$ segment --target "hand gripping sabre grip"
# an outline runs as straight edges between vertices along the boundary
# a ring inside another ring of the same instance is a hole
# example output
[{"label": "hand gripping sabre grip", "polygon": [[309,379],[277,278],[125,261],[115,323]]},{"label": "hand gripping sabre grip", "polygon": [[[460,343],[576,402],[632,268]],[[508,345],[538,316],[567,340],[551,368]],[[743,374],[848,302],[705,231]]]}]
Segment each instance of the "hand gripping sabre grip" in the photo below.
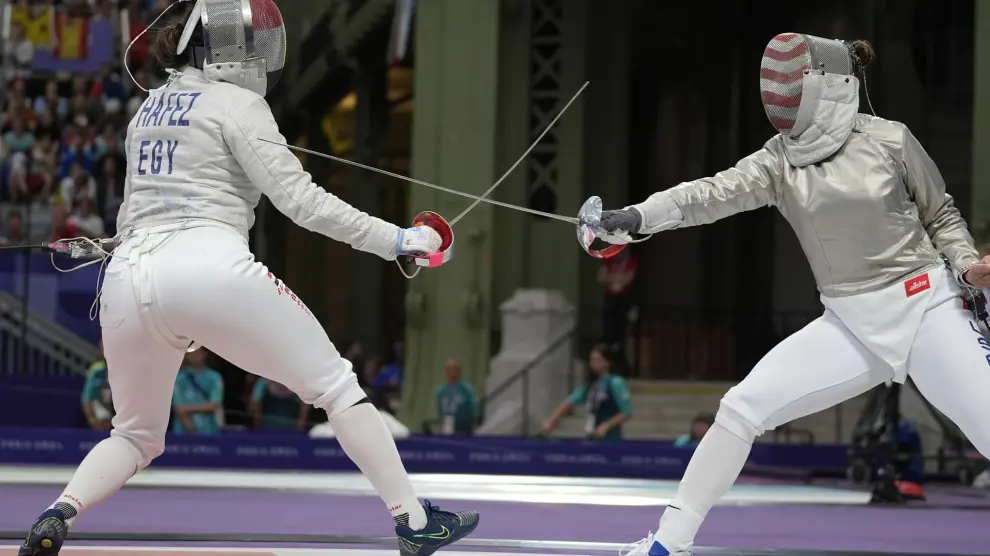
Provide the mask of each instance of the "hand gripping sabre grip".
[{"label": "hand gripping sabre grip", "polygon": [[417,266],[431,268],[439,267],[448,262],[453,258],[453,250],[454,234],[451,226],[443,217],[436,213],[431,211],[425,211],[418,214],[413,221],[413,226],[426,226],[435,230],[441,236],[441,245],[438,252],[430,255],[419,257],[411,257]]},{"label": "hand gripping sabre grip", "polygon": [[593,257],[601,259],[607,259],[616,255],[627,247],[627,243],[617,244],[611,244],[600,250],[592,249],[592,245],[596,238],[613,237],[618,237],[600,228],[600,223],[603,210],[603,204],[600,197],[594,196],[585,201],[579,211],[577,217],[579,222],[576,227],[577,239],[582,248]]}]

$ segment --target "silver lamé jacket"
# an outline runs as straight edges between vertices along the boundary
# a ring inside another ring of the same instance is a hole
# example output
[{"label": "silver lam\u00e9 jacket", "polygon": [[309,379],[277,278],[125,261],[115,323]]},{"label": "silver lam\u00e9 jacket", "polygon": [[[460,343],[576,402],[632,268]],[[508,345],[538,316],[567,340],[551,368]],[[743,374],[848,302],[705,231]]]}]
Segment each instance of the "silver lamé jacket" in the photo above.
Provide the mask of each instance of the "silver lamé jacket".
[{"label": "silver lam\u00e9 jacket", "polygon": [[[653,196],[635,207],[644,216],[640,233],[707,224],[743,211],[774,205],[794,228],[813,271],[820,292],[827,297],[840,297],[875,291],[943,264],[939,253],[944,254],[957,274],[979,258],[966,223],[946,191],[945,184],[935,164],[905,124],[853,112],[845,133],[831,133],[831,140],[817,142],[833,146],[804,157],[810,151],[777,134],[760,150],[712,177],[684,183]],[[821,137],[830,138],[827,121]]]}]

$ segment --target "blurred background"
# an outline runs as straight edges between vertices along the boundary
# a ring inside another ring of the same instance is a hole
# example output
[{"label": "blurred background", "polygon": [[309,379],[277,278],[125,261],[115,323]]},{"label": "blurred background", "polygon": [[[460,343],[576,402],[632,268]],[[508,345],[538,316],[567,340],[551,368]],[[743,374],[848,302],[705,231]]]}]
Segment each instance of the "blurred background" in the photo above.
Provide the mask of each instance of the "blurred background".
[{"label": "blurred background", "polygon": [[[926,146],[980,244],[990,240],[990,6],[975,0],[850,0],[815,3],[756,0],[673,2],[649,0],[279,0],[289,39],[286,71],[268,100],[288,142],[479,195],[524,151],[586,80],[591,86],[493,196],[501,201],[572,216],[588,196],[600,195],[607,207],[621,207],[689,179],[713,174],[759,148],[773,133],[759,101],[758,70],[764,46],[774,34],[791,31],[874,43],[878,55],[865,80],[877,115],[906,123]],[[254,253],[307,304],[389,420],[411,470],[677,479],[722,397],[774,345],[821,314],[815,283],[792,230],[773,210],[753,211],[701,228],[667,232],[603,262],[585,255],[566,224],[482,204],[458,224],[453,262],[406,281],[395,266],[294,226],[263,199],[251,240]],[[11,246],[72,236],[112,237],[125,174],[124,131],[146,95],[123,70],[124,48],[142,31],[128,58],[136,80],[151,89],[167,77],[153,62],[151,23],[169,0],[0,0],[3,11],[0,140],[0,241]],[[100,330],[90,315],[98,278],[98,265],[68,274],[53,268],[48,254],[0,252],[0,463],[75,463],[108,428],[114,405],[99,347]],[[283,386],[249,375],[204,350],[189,355],[176,385],[169,450],[157,466],[351,470],[344,457],[319,451],[333,431]],[[754,469],[868,481],[868,451],[888,427],[889,396],[898,397],[895,442],[906,482],[949,481],[971,485],[986,467],[964,438],[910,388],[877,391],[763,435],[752,459]],[[403,225],[423,209],[453,217],[470,201],[326,160],[300,155],[317,185],[372,214]],[[176,8],[158,26],[185,14]]]}]

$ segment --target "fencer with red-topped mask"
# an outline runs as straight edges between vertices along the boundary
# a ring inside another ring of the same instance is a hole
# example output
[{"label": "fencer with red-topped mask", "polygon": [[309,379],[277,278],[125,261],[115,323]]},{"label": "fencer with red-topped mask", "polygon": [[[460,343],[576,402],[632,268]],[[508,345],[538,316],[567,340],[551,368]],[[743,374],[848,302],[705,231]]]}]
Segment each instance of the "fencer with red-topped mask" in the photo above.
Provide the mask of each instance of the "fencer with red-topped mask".
[{"label": "fencer with red-topped mask", "polygon": [[429,227],[402,228],[357,210],[315,184],[288,148],[262,140],[285,143],[265,98],[277,81],[285,60],[286,38],[281,15],[273,0],[197,0],[184,23],[159,29],[156,47],[160,64],[172,73],[165,85],[152,91],[127,128],[125,201],[119,212],[117,245],[109,260],[99,302],[99,315],[115,410],[112,434],[89,452],[61,496],[36,520],[19,556],[56,556],[72,523],[115,492],[163,452],[175,381],[184,354],[195,342],[244,370],[288,387],[307,403],[325,411],[342,448],[369,480],[393,518],[401,556],[426,556],[472,532],[479,519],[474,511],[450,513],[417,499],[388,428],[359,385],[350,362],[342,358],[306,305],[256,259],[248,247],[248,233],[254,222],[254,210],[262,195],[296,224],[386,260],[438,253],[443,240]]},{"label": "fencer with red-topped mask", "polygon": [[685,556],[690,554],[697,534],[710,509],[729,489],[743,469],[755,437],[789,421],[827,409],[888,381],[903,383],[909,375],[923,395],[961,428],[981,453],[990,457],[990,405],[985,402],[990,386],[990,366],[986,345],[971,312],[964,307],[965,290],[990,287],[990,259],[980,259],[971,236],[934,162],[906,125],[859,112],[860,77],[875,53],[866,41],[847,42],[794,33],[775,36],[765,50],[761,70],[761,97],[769,120],[779,132],[759,150],[715,176],[682,183],[633,206],[602,214],[603,239],[622,243],[639,235],[707,224],[738,213],[775,206],[795,231],[816,279],[825,314],[773,348],[722,400],[714,424],[695,450],[675,496],[662,515],[656,532],[622,550],[634,556]]}]

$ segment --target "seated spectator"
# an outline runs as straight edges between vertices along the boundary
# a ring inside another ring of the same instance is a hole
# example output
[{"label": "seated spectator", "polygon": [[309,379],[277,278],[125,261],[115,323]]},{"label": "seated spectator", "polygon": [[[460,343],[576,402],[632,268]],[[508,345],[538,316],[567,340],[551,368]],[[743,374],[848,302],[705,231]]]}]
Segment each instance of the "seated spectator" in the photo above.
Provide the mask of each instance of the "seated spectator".
[{"label": "seated spectator", "polygon": [[354,341],[348,344],[348,348],[343,354],[343,358],[352,363],[352,370],[356,373],[359,385],[363,388],[368,385],[367,379],[364,375],[364,355],[363,346],[359,341]]},{"label": "seated spectator", "polygon": [[103,158],[101,162],[101,171],[97,183],[98,212],[102,214],[108,223],[114,223],[124,198],[125,175],[117,169],[123,167],[115,156],[109,155]]},{"label": "seated spectator", "polygon": [[99,161],[104,157],[111,155],[122,158],[123,144],[123,139],[122,134],[118,133],[117,130],[113,124],[106,124],[103,128],[101,134],[94,138],[92,155]]},{"label": "seated spectator", "polygon": [[54,80],[50,80],[46,83],[44,94],[36,98],[34,105],[34,109],[36,113],[41,114],[48,113],[57,115],[60,118],[66,118],[69,113],[69,104],[68,99],[59,94],[58,83]]},{"label": "seated spectator", "polygon": [[283,385],[260,377],[255,383],[249,407],[254,420],[254,427],[261,430],[293,430],[308,431],[308,420],[311,407],[303,402],[297,395]]},{"label": "seated spectator", "polygon": [[52,209],[51,234],[51,241],[55,241],[79,237],[79,232],[77,228],[69,222],[68,218],[69,214],[65,207],[60,205],[55,205]]},{"label": "seated spectator", "polygon": [[86,143],[86,131],[76,126],[70,126],[65,129],[63,139],[64,147],[59,163],[59,180],[69,176],[74,165],[78,164],[90,174],[94,166],[95,159],[92,155],[91,146]]},{"label": "seated spectator", "polygon": [[82,409],[90,427],[96,430],[105,431],[112,430],[111,421],[115,413],[114,412],[106,362],[103,353],[103,345],[102,341],[98,344],[100,352],[100,358],[90,365],[82,393]]},{"label": "seated spectator", "polygon": [[384,409],[387,405],[385,401],[385,392],[381,391],[374,386],[375,380],[382,369],[381,357],[376,354],[372,354],[363,360],[363,365],[360,374],[363,375],[365,386],[364,390],[370,401],[379,409]]},{"label": "seated spectator", "polygon": [[44,171],[51,182],[51,176],[56,172],[57,164],[57,157],[59,146],[57,141],[46,135],[42,135],[37,137],[36,143],[31,153],[32,162]]},{"label": "seated spectator", "polygon": [[95,201],[97,194],[97,185],[95,180],[80,162],[74,162],[71,167],[70,173],[67,177],[63,179],[60,185],[59,196],[61,203],[67,210],[71,212],[76,201],[81,198],[86,198]]},{"label": "seated spectator", "polygon": [[58,121],[49,109],[39,113],[34,132],[36,139],[46,138],[52,146],[52,151],[57,155],[62,137]]},{"label": "seated spectator", "polygon": [[714,416],[709,414],[700,414],[693,419],[691,425],[690,432],[683,435],[677,438],[674,443],[675,447],[684,448],[695,448],[700,441],[714,423]]},{"label": "seated spectator", "polygon": [[23,217],[20,211],[16,210],[10,210],[7,215],[6,220],[6,232],[3,237],[0,237],[0,245],[9,246],[24,245],[26,241],[23,235]]},{"label": "seated spectator", "polygon": [[588,363],[589,369],[588,383],[579,387],[566,399],[562,402],[544,424],[540,431],[541,435],[549,435],[556,427],[560,419],[578,405],[586,404],[588,415],[585,431],[587,438],[614,441],[622,439],[622,425],[632,417],[631,397],[624,379],[610,373],[613,363],[606,344],[598,344],[590,352]]},{"label": "seated spectator", "polygon": [[456,359],[451,359],[446,362],[445,368],[447,383],[436,390],[436,402],[437,414],[441,424],[441,434],[446,435],[471,435],[479,418],[479,406],[476,394],[472,386],[468,383],[462,380],[462,371],[460,363]]},{"label": "seated spectator", "polygon": [[12,160],[9,183],[10,200],[14,203],[28,202],[38,198],[47,203],[50,197],[52,181],[50,168],[45,165],[46,159],[42,156],[40,158],[22,153],[16,153]]},{"label": "seated spectator", "polygon": [[94,201],[86,197],[80,197],[77,202],[74,210],[68,220],[69,224],[73,225],[78,231],[81,236],[92,238],[101,238],[106,236],[104,221],[101,217],[94,212]]},{"label": "seated spectator", "polygon": [[35,143],[35,136],[27,127],[24,118],[19,116],[12,119],[9,131],[4,134],[4,142],[7,147],[12,153],[19,152],[28,154],[30,152]]},{"label": "seated spectator", "polygon": [[371,382],[371,387],[378,393],[385,405],[380,408],[393,413],[398,409],[398,402],[400,398],[403,377],[402,354],[402,345],[400,341],[391,345],[390,363],[381,366]]},{"label": "seated spectator", "polygon": [[218,435],[223,425],[223,409],[224,383],[220,373],[206,366],[206,350],[201,348],[193,352],[187,353],[185,357],[185,364],[178,373],[173,394],[173,409],[175,417],[172,431],[176,434],[203,435]]}]

